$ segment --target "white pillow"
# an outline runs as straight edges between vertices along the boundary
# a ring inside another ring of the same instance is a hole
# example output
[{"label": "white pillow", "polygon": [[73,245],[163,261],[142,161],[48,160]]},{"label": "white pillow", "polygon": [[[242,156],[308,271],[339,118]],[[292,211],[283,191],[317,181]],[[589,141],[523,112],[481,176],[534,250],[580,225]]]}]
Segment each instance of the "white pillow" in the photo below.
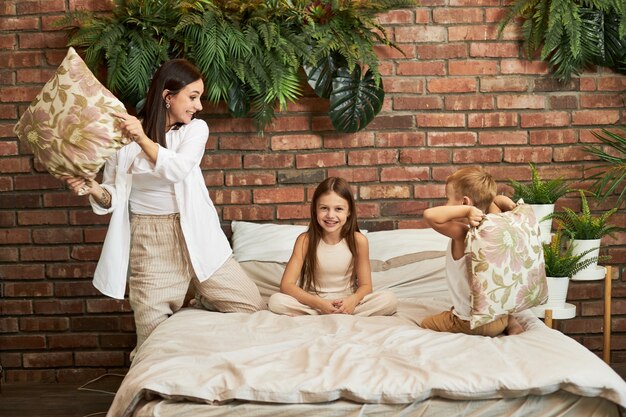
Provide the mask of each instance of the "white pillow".
[{"label": "white pillow", "polygon": [[370,232],[367,236],[369,241],[370,259],[386,262],[396,257],[423,252],[445,252],[449,239],[429,227],[424,229],[402,229],[383,231]]},{"label": "white pillow", "polygon": [[372,273],[372,280],[375,291],[384,289],[391,290],[399,298],[422,297],[449,298],[447,284],[445,278],[445,252],[449,239],[430,228],[424,229],[401,229],[385,231],[370,232],[368,235]]},{"label": "white pillow", "polygon": [[[373,283],[375,290],[390,289],[399,297],[416,297],[423,296],[447,298],[447,286],[445,280],[445,250],[449,239],[431,229],[401,229],[366,233],[369,241]],[[232,221],[232,243],[235,258],[258,286],[264,299],[279,291],[279,285],[285,266],[291,255],[296,238],[307,230],[307,226],[271,224],[263,224],[241,221]]]},{"label": "white pillow", "polygon": [[287,263],[291,256],[296,239],[299,235],[307,230],[308,226],[296,225],[262,224],[242,221],[231,221],[232,235],[231,240],[235,259],[239,262],[252,261],[281,262]]},{"label": "white pillow", "polygon": [[[387,269],[372,272],[373,291],[390,290],[399,298],[428,297],[449,300],[448,288],[445,278],[445,256],[440,256],[420,261],[394,265]],[[280,291],[280,282],[285,269],[285,264],[277,262],[247,261],[239,263],[246,273],[256,284],[264,301],[267,302],[271,295]]]}]

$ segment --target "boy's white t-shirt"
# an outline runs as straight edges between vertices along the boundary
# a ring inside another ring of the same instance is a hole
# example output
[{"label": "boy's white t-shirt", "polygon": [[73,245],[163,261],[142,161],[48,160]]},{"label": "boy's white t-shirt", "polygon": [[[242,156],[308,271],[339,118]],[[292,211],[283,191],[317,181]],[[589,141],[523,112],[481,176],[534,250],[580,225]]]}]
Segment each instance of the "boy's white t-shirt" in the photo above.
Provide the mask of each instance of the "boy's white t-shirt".
[{"label": "boy's white t-shirt", "polygon": [[445,265],[446,271],[446,278],[452,301],[454,308],[453,313],[458,317],[463,320],[469,321],[471,315],[470,296],[471,294],[468,270],[471,255],[467,252],[460,259],[455,260],[452,255],[452,240],[450,240],[446,252],[446,261]]}]

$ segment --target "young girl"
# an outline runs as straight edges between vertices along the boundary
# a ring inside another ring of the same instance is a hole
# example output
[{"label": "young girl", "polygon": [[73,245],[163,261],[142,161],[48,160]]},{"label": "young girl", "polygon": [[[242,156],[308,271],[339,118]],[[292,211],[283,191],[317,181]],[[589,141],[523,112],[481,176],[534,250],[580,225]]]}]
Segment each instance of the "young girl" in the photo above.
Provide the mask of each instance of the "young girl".
[{"label": "young girl", "polygon": [[369,259],[369,251],[367,238],[359,232],[356,215],[356,208],[349,184],[342,178],[329,177],[316,188],[311,206],[311,219],[308,230],[297,238],[292,255],[287,265],[280,284],[280,292],[271,296],[269,302],[270,311],[284,315],[351,314],[363,316],[378,315],[391,315],[396,312],[397,300],[394,294],[388,291],[372,293],[371,273]]},{"label": "young girl", "polygon": [[119,150],[105,165],[102,185],[91,179],[67,177],[66,181],[73,192],[79,195],[88,195],[95,214],[112,214],[102,251],[94,276],[94,286],[106,295],[120,299],[125,296],[127,269],[129,273],[129,301],[134,312],[138,348],[158,324],[181,308],[190,284],[220,312],[253,312],[264,308],[258,289],[232,256],[232,250],[221,228],[217,213],[208,193],[200,167],[209,133],[208,124],[194,115],[202,109],[201,100],[204,86],[201,73],[185,59],[174,59],[163,64],[154,75],[140,119],[131,115],[115,114],[120,120],[120,128],[133,141]]}]

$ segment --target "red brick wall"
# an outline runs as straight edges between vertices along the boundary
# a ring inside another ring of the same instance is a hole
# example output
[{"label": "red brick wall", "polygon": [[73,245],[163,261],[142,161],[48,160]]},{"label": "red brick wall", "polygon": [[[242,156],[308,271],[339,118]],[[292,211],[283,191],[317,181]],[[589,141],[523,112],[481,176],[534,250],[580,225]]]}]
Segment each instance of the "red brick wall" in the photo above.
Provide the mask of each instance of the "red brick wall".
[{"label": "red brick wall", "polygon": [[[425,226],[421,218],[424,208],[442,202],[444,178],[464,163],[487,166],[507,192],[506,179],[528,180],[528,162],[536,163],[545,177],[563,176],[576,181],[584,180],[585,168],[594,164],[577,145],[594,140],[589,131],[626,121],[624,106],[626,78],[604,69],[590,71],[562,86],[547,77],[545,63],[523,59],[516,28],[508,29],[501,40],[496,39],[496,26],[504,11],[501,0],[424,0],[420,9],[389,12],[381,19],[406,55],[379,47],[387,97],[382,112],[365,131],[348,135],[332,131],[326,114],[328,103],[309,94],[282,114],[264,136],[256,136],[252,122],[229,119],[222,108],[205,111],[212,132],[202,165],[211,195],[217,205],[226,230],[231,220],[302,222],[307,216],[309,198],[316,184],[328,175],[340,175],[354,183],[362,225],[371,230]],[[61,184],[33,162],[29,149],[18,143],[12,132],[13,124],[64,56],[66,37],[51,24],[69,8],[108,9],[107,1],[79,0],[5,0],[0,3],[0,249],[0,359],[7,381],[79,381],[128,365],[127,355],[134,343],[133,321],[128,304],[101,296],[90,282],[109,218],[94,216],[84,199],[70,195]],[[579,307],[577,318],[561,322],[560,329],[600,354],[602,346],[603,287],[601,282],[572,283],[568,299]],[[626,234],[604,241],[616,270],[613,292],[613,366],[626,371]],[[578,206],[576,198],[565,198],[558,205]],[[616,220],[626,225],[626,215],[622,209]]]}]

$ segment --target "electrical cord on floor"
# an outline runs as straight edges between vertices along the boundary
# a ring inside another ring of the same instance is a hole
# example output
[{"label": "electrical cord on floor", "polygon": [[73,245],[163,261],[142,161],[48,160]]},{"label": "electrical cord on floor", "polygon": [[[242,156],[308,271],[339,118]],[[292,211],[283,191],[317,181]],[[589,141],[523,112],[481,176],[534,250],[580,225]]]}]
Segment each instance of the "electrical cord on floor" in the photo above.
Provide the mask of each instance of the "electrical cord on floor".
[{"label": "electrical cord on floor", "polygon": [[[108,391],[90,388],[86,388],[88,385],[98,381],[103,378],[109,376],[115,376],[122,377],[126,376],[122,374],[108,373],[99,376],[87,382],[76,390],[97,392],[114,395],[117,393]],[[102,412],[98,412],[92,413],[82,417],[89,417],[102,416],[106,415],[108,411],[103,411]]]},{"label": "electrical cord on floor", "polygon": [[106,373],[98,377],[87,382],[80,387],[79,386],[78,390],[87,391],[99,392],[114,395],[117,393],[113,392],[96,389],[88,388],[86,388],[86,386],[99,380],[107,376],[118,376],[123,378],[126,375],[110,373]]}]

